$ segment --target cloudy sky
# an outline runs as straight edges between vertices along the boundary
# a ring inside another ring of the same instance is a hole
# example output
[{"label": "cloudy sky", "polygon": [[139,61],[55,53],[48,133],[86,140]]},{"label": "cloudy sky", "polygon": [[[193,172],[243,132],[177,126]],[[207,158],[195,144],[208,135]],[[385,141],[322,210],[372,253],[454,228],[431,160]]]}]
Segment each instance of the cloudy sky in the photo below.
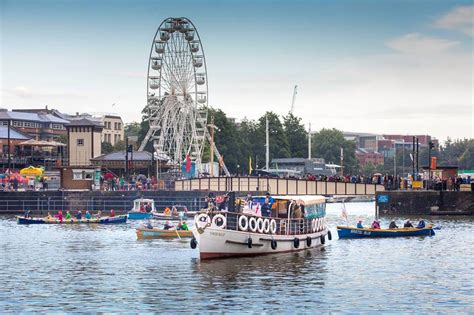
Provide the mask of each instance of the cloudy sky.
[{"label": "cloudy sky", "polygon": [[1,107],[12,108],[51,107],[67,112],[112,112],[120,114],[126,122],[140,120],[140,112],[146,101],[146,77],[149,49],[156,29],[163,19],[170,16],[186,16],[196,25],[204,46],[208,70],[210,104],[237,118],[257,118],[269,109],[284,116],[290,109],[294,84],[298,86],[295,113],[315,130],[334,127],[342,130],[379,133],[430,134],[440,139],[474,137],[473,94],[473,35],[474,6],[471,1],[383,1],[371,0],[349,1],[157,1],[42,1],[0,0],[1,72],[0,83]]}]

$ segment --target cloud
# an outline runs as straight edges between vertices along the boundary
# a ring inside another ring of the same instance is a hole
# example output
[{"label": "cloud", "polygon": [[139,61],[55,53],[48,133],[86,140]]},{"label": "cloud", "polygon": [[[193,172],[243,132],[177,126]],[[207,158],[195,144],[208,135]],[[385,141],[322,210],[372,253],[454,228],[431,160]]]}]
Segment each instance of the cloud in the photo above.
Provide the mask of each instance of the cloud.
[{"label": "cloud", "polygon": [[2,91],[9,95],[25,99],[46,97],[47,98],[81,98],[87,96],[79,93],[69,92],[47,91],[38,92],[40,91],[34,91],[30,88],[23,86],[16,86],[18,87],[2,89]]},{"label": "cloud", "polygon": [[417,33],[410,33],[397,38],[386,42],[387,46],[395,50],[403,53],[412,54],[426,54],[439,53],[444,52],[460,44],[458,41],[451,41],[439,38],[425,36],[421,34]]},{"label": "cloud", "polygon": [[123,71],[121,72],[111,72],[110,75],[117,76],[125,77],[130,78],[136,78],[145,79],[146,77],[146,72],[135,72]]},{"label": "cloud", "polygon": [[445,15],[436,20],[434,24],[436,27],[446,29],[458,31],[470,36],[474,36],[474,5],[469,6],[461,6],[454,9]]}]

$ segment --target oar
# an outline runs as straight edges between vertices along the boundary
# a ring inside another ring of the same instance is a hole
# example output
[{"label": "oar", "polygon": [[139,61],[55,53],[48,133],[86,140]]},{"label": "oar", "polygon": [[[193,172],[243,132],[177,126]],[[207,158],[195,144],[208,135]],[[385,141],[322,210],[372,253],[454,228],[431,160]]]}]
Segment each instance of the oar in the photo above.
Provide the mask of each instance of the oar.
[{"label": "oar", "polygon": [[182,240],[179,234],[177,229],[175,229],[175,231],[180,241]]}]

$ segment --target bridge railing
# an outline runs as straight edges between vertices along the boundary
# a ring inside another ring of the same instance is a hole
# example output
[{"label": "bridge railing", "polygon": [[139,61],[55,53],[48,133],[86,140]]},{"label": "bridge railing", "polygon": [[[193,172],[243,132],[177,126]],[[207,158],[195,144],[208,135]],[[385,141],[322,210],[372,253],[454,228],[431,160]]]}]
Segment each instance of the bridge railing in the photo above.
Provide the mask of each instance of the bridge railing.
[{"label": "bridge railing", "polygon": [[247,192],[262,191],[271,193],[273,195],[375,195],[376,192],[385,190],[383,185],[376,184],[354,183],[322,181],[313,181],[300,179],[267,178],[261,177],[209,177],[205,178],[183,179],[175,181],[175,191],[192,191],[192,190],[225,192],[228,191]]}]

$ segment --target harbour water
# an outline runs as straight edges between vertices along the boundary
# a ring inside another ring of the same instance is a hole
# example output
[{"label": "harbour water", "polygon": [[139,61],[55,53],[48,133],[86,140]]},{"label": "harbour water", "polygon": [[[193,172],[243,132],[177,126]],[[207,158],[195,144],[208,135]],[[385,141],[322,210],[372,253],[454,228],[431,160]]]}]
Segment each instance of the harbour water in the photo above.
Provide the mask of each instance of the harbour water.
[{"label": "harbour water", "polygon": [[[335,238],[322,249],[261,257],[200,261],[197,250],[190,249],[188,242],[157,240],[137,241],[134,228],[140,223],[136,222],[113,226],[17,225],[13,217],[0,217],[0,312],[58,311],[71,312],[201,312],[205,311],[311,313],[332,311],[345,312],[393,311],[416,312],[474,312],[474,255],[473,219],[464,217],[433,217],[433,223],[442,227],[434,237],[386,239],[340,240]],[[363,218],[367,224],[373,219],[374,203],[346,203],[350,222]],[[335,236],[335,226],[344,222],[340,216],[342,204],[328,204],[328,217]],[[388,220],[382,220],[383,225],[388,225]]]}]

